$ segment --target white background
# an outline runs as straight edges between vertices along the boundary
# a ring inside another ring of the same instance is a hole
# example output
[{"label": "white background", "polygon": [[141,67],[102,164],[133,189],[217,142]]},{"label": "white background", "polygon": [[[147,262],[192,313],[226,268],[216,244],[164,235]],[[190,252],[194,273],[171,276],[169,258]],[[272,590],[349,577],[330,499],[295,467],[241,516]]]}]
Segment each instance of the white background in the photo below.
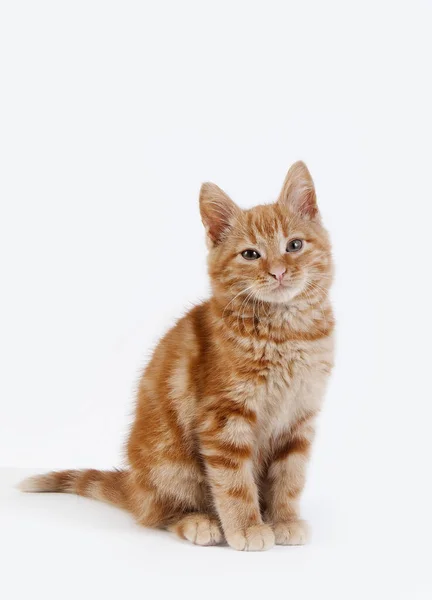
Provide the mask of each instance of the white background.
[{"label": "white background", "polygon": [[[0,467],[4,467],[0,496],[0,551],[4,551],[3,597],[89,597],[242,596],[274,595],[301,598],[430,598],[431,491],[430,276],[432,95],[430,74],[432,6],[429,1],[297,2],[113,2],[109,1],[0,2],[0,365]],[[81,498],[21,495],[11,486],[23,475],[19,469],[120,466],[124,441],[132,416],[134,391],[139,374],[159,336],[192,304],[208,296],[204,238],[197,205],[200,182],[212,179],[244,207],[275,199],[290,163],[305,159],[314,178],[324,219],[333,237],[337,277],[333,292],[338,328],[337,364],[322,417],[304,500],[304,512],[316,534],[307,548],[277,548],[265,554],[245,555],[223,548],[194,548],[163,533],[140,530],[122,512]]]}]

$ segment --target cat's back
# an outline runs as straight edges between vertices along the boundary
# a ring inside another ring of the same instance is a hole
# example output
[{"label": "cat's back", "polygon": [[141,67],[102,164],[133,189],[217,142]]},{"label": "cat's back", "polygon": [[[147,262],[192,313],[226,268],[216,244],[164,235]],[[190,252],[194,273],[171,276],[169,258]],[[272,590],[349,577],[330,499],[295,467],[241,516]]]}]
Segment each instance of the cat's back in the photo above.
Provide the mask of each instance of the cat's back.
[{"label": "cat's back", "polygon": [[144,371],[138,389],[136,407],[136,416],[128,444],[129,461],[133,464],[141,464],[142,457],[161,455],[189,456],[193,450],[197,395],[197,389],[200,385],[200,365],[205,359],[205,349],[209,335],[207,322],[208,302],[204,302],[190,309],[161,339],[155,349],[151,359]]},{"label": "cat's back", "polygon": [[209,321],[209,302],[206,301],[191,308],[160,340],[154,351],[151,359],[144,371],[139,386],[137,402],[137,411],[147,413],[151,410],[154,412],[163,409],[174,411],[178,414],[192,412],[195,398],[200,387],[200,373],[205,365],[207,352],[211,337]]}]

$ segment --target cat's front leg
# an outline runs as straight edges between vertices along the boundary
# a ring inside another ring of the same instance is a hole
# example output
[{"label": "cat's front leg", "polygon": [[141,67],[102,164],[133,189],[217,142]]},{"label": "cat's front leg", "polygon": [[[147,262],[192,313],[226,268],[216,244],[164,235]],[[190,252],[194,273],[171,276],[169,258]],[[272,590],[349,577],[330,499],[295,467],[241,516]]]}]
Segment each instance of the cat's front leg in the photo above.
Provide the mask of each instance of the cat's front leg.
[{"label": "cat's front leg", "polygon": [[276,544],[287,545],[303,545],[308,540],[309,532],[307,523],[299,518],[299,501],[305,482],[306,469],[314,433],[314,414],[307,414],[288,432],[279,438],[271,464],[268,471],[267,514],[268,520],[272,523],[275,535]]},{"label": "cat's front leg", "polygon": [[200,444],[215,504],[227,542],[232,547],[237,550],[256,551],[269,549],[274,545],[275,539],[272,528],[263,522],[260,511],[257,486],[253,476],[252,455],[254,436],[255,414],[236,405],[231,411],[224,409],[224,415],[217,411],[207,416],[200,429]]}]

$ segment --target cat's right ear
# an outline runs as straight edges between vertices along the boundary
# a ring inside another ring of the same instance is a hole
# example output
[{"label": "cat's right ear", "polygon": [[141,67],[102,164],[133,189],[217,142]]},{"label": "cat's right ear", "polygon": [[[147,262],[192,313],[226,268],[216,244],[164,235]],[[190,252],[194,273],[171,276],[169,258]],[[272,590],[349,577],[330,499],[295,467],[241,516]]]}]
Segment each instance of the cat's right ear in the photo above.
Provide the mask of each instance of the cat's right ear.
[{"label": "cat's right ear", "polygon": [[221,242],[229,230],[240,210],[234,202],[230,199],[228,195],[215,184],[207,182],[202,184],[199,197],[201,217],[208,236],[209,240],[212,245],[216,245]]}]

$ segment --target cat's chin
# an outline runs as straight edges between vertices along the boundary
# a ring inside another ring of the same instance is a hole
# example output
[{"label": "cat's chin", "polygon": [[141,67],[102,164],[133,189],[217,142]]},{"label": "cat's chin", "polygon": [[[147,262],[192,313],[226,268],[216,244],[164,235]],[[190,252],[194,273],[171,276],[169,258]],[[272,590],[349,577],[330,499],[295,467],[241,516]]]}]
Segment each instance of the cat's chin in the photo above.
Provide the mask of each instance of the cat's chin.
[{"label": "cat's chin", "polygon": [[290,302],[301,292],[301,288],[297,286],[293,287],[279,286],[271,290],[260,290],[257,296],[260,300],[273,304],[286,304]]}]

